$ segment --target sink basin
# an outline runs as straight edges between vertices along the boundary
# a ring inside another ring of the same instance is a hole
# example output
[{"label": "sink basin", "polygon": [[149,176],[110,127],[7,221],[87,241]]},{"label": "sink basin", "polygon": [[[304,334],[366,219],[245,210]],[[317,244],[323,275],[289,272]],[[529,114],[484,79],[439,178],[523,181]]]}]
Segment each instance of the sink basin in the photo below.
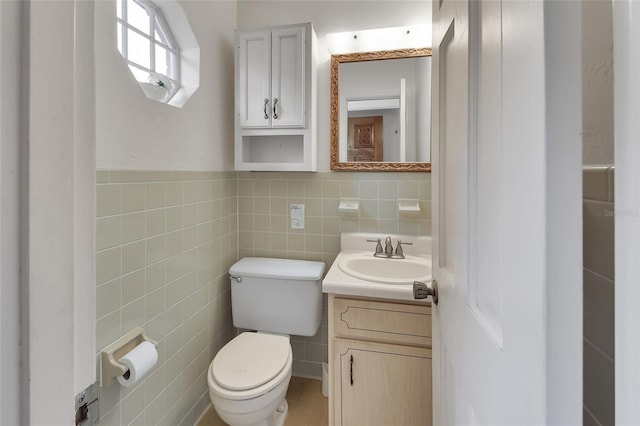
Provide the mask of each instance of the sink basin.
[{"label": "sink basin", "polygon": [[358,253],[345,256],[340,260],[338,265],[339,269],[346,274],[358,279],[380,283],[389,284],[411,284],[415,281],[423,281],[431,279],[431,263],[428,259],[412,256],[407,256],[403,259],[395,259],[374,257],[371,253]]}]

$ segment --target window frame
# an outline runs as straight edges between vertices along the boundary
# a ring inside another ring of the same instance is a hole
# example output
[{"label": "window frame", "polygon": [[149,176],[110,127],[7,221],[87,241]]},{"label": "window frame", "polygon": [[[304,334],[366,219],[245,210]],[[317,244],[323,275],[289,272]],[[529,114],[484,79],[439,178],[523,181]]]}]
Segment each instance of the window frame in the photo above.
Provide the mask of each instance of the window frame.
[{"label": "window frame", "polygon": [[[131,0],[143,8],[149,16],[149,34],[145,33],[128,22],[128,0],[117,0],[122,16],[116,16],[116,21],[120,25],[117,29],[120,33],[120,41],[118,49],[128,66],[147,73],[157,79],[156,85],[167,88],[168,92],[162,102],[168,103],[180,88],[181,83],[180,76],[180,51],[169,26],[160,8],[149,0]],[[149,41],[149,68],[131,60],[128,51],[128,39],[129,29]],[[161,47],[167,51],[170,75],[156,71],[156,46]],[[167,87],[165,79],[170,83]],[[160,39],[156,38],[157,33]]]}]

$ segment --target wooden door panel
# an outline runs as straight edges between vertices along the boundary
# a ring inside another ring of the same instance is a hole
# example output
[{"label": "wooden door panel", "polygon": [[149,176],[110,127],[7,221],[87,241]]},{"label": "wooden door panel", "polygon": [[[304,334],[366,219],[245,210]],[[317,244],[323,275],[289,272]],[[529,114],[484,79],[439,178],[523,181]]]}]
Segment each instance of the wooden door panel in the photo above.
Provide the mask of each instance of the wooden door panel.
[{"label": "wooden door panel", "polygon": [[431,382],[431,349],[346,340],[336,339],[334,365],[340,375],[340,395],[337,399],[336,416],[336,424],[344,426],[360,426],[413,425],[430,426],[432,422],[432,407],[431,398],[424,396],[430,394]]},{"label": "wooden door panel", "polygon": [[333,317],[334,332],[337,337],[356,338],[385,343],[395,343],[431,347],[431,306],[426,304],[420,305],[410,305],[406,304],[336,297],[334,301]]},{"label": "wooden door panel", "polygon": [[352,117],[348,118],[348,142],[347,161],[352,162],[378,162],[383,161],[383,116],[368,116],[366,117]]}]

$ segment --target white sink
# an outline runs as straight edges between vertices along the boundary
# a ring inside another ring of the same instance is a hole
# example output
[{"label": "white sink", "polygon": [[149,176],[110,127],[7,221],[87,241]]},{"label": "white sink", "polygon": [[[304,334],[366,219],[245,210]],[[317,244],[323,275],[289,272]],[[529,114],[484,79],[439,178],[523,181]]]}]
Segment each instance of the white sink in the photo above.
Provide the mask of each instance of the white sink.
[{"label": "white sink", "polygon": [[339,259],[338,266],[341,271],[350,276],[363,280],[386,284],[395,284],[402,285],[411,284],[415,281],[423,281],[430,280],[431,276],[431,264],[430,259],[413,256],[407,256],[403,259],[391,258],[374,257],[372,253],[354,253],[343,256]]},{"label": "white sink", "polygon": [[427,281],[431,280],[432,259],[431,254],[431,238],[427,236],[405,235],[389,235],[396,247],[398,239],[408,244],[404,248],[405,259],[394,259],[373,257],[376,244],[366,241],[373,239],[385,239],[386,235],[372,235],[368,233],[341,233],[341,250],[323,280],[322,287],[324,293],[340,295],[376,298],[390,300],[401,300],[419,303],[429,303],[426,298],[416,302],[413,293],[413,281]]}]

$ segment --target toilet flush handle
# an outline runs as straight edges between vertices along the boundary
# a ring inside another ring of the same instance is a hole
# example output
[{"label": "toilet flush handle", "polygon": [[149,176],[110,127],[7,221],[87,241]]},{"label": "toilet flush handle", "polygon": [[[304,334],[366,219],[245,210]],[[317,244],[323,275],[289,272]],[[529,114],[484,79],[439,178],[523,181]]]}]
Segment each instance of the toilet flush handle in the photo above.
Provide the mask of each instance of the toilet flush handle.
[{"label": "toilet flush handle", "polygon": [[237,276],[231,275],[230,278],[231,280],[236,282],[238,283],[242,283],[242,278],[241,276]]}]

